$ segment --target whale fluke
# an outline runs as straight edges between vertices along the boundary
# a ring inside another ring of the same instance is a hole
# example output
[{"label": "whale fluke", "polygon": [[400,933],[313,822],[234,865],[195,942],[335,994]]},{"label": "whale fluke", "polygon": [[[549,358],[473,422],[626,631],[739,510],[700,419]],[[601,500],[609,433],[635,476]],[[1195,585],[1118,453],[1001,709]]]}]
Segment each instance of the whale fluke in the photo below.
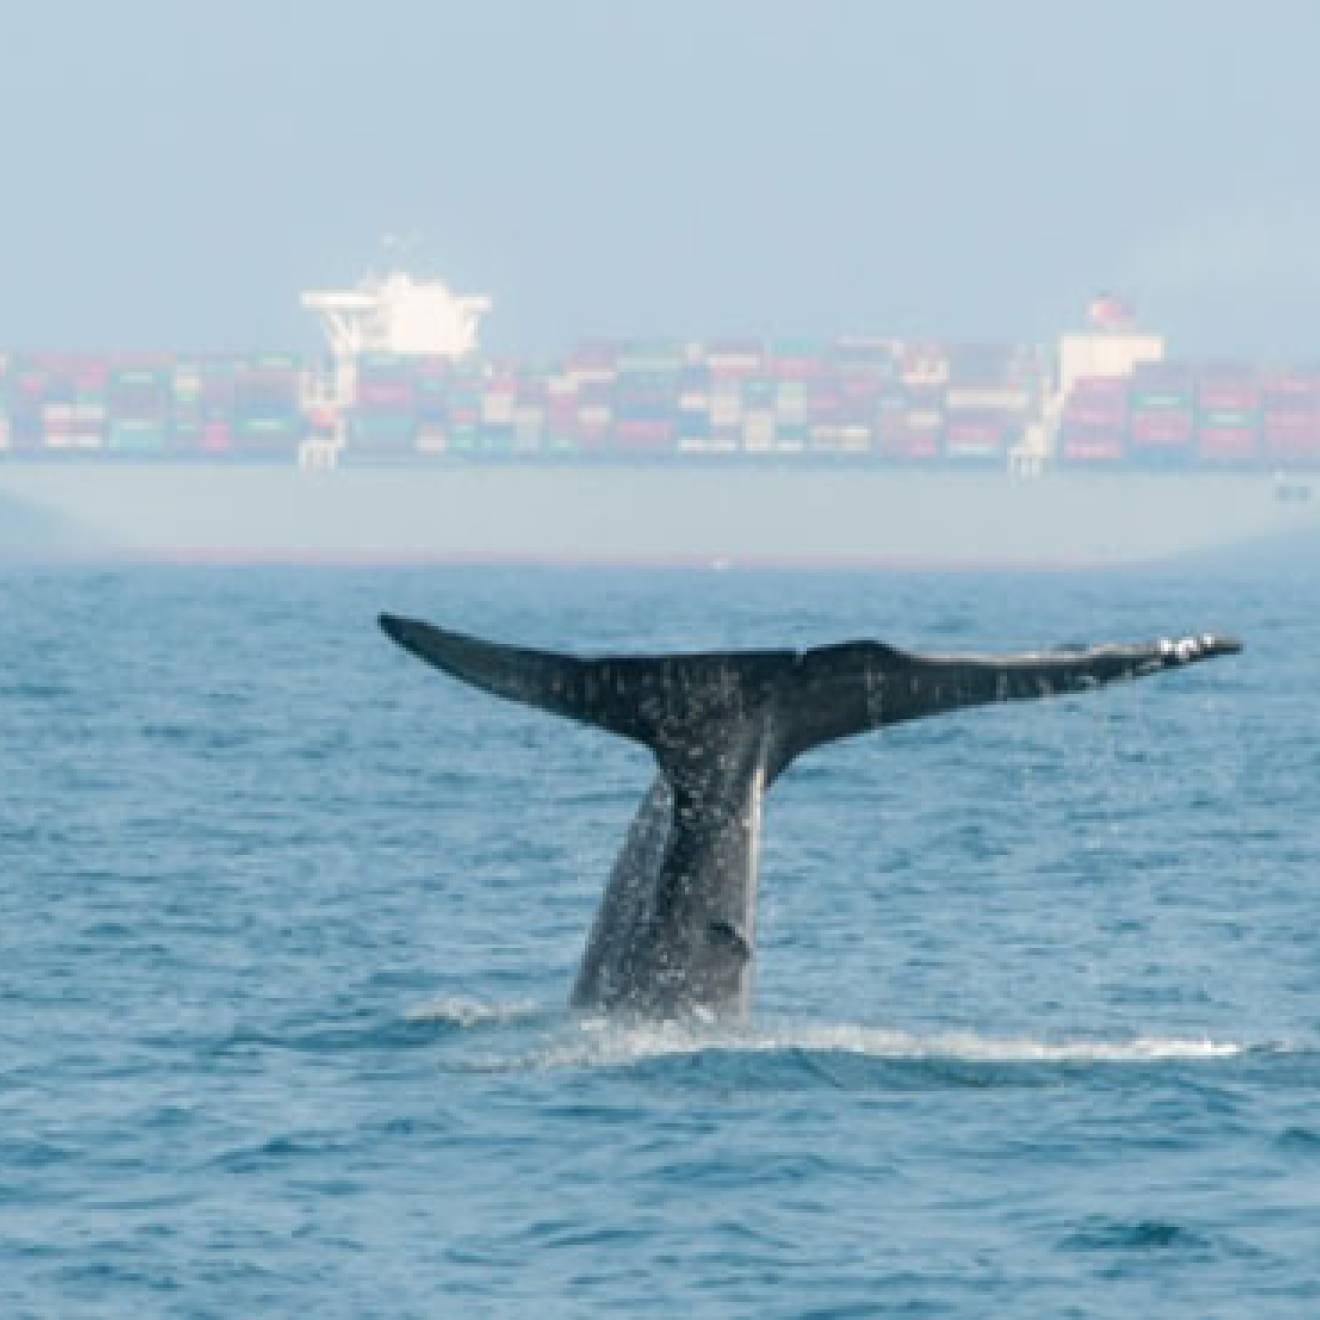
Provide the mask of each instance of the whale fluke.
[{"label": "whale fluke", "polygon": [[1147,676],[1241,650],[1238,641],[1208,633],[1133,645],[1104,645],[1008,654],[917,654],[875,641],[854,641],[812,649],[584,657],[491,642],[411,619],[382,613],[379,624],[390,638],[429,664],[484,691],[601,728],[648,746],[656,756],[660,774],[639,811],[602,901],[572,997],[579,1007],[628,1010],[653,1016],[746,1012],[750,988],[760,815],[764,791],[797,756],[823,744],[892,724],[991,702],[1027,700],[1095,688],[1114,681]]}]

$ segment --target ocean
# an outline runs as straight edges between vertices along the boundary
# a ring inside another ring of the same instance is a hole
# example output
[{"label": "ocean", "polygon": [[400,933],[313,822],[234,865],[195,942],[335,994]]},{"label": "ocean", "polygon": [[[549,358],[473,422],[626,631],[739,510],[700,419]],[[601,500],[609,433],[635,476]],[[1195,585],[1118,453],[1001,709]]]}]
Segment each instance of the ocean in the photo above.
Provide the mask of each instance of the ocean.
[{"label": "ocean", "polygon": [[[0,571],[0,996],[0,1316],[58,1318],[626,1316],[1269,1317],[1320,1315],[1320,937],[1317,933],[1320,579],[1315,560],[1287,553],[1188,561],[1158,570],[1042,575],[360,568],[10,566]],[[573,1018],[564,1002],[605,875],[651,772],[643,750],[456,685],[392,647],[373,624],[383,608],[499,639],[591,651],[784,646],[871,637],[918,649],[1010,648],[1218,629],[1244,638],[1243,655],[1083,696],[964,712],[832,745],[801,760],[767,799],[754,1018],[745,1028],[629,1027]]]}]

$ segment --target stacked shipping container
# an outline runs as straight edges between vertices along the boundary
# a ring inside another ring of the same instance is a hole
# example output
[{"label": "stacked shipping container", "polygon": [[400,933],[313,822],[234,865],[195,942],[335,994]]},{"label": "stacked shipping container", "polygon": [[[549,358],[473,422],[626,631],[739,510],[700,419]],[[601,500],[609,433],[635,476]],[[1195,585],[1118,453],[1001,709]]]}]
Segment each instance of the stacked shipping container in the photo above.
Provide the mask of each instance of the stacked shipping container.
[{"label": "stacked shipping container", "polygon": [[1261,381],[1261,439],[1263,458],[1273,464],[1320,464],[1320,372],[1289,372],[1269,375]]},{"label": "stacked shipping container", "polygon": [[1058,440],[1058,451],[1061,461],[1068,464],[1113,464],[1125,460],[1127,447],[1129,382],[1125,378],[1087,377],[1078,380],[1064,404]]},{"label": "stacked shipping container", "polygon": [[301,362],[289,356],[180,358],[149,356],[107,358],[40,354],[10,358],[4,395],[4,433],[14,453],[52,458],[77,454],[149,460],[205,457],[229,453],[292,460],[306,428],[301,405]]},{"label": "stacked shipping container", "polygon": [[296,356],[277,354],[240,357],[235,364],[230,442],[234,453],[252,460],[280,460],[294,454],[306,433],[307,421],[302,409],[302,390],[303,364]]},{"label": "stacked shipping container", "polygon": [[[355,401],[346,418],[347,462],[506,459],[669,460],[735,457],[747,462],[812,461],[1002,466],[1029,423],[1040,415],[1050,369],[1041,350],[1021,346],[916,344],[856,339],[836,341],[597,342],[579,346],[563,362],[551,365],[368,353],[357,364]],[[295,461],[305,436],[327,434],[334,416],[304,388],[314,365],[289,355],[109,358],[45,355],[0,358],[0,451],[16,458],[99,454],[130,459],[213,459]],[[1131,378],[1084,378],[1076,382],[1058,417],[1057,459],[1069,466],[1320,465],[1320,371],[1257,371],[1242,365],[1141,365]]]},{"label": "stacked shipping container", "polygon": [[1240,465],[1255,462],[1259,456],[1260,423],[1259,388],[1252,371],[1243,366],[1214,364],[1201,370],[1196,380],[1196,454],[1202,462],[1219,465]]},{"label": "stacked shipping container", "polygon": [[1194,377],[1190,368],[1180,363],[1138,363],[1132,378],[1129,394],[1129,431],[1131,460],[1146,465],[1167,465],[1184,463],[1191,457],[1194,428]]},{"label": "stacked shipping container", "polygon": [[106,444],[111,453],[132,457],[158,457],[164,454],[172,429],[173,367],[167,359],[153,358],[111,364],[105,386],[105,408],[108,421]]},{"label": "stacked shipping container", "polygon": [[1262,372],[1244,364],[1214,363],[1197,366],[1165,363],[1139,366],[1132,377],[1080,379],[1064,403],[1058,437],[1058,457],[1063,464],[1093,466],[1126,463],[1140,466],[1267,467],[1320,467],[1320,372],[1296,370]]},{"label": "stacked shipping container", "polygon": [[[416,362],[394,355],[367,353],[358,360],[356,379],[356,404],[349,421],[348,444],[353,451],[369,458],[392,459],[413,454],[418,448],[418,396]],[[434,408],[436,400],[432,391],[428,401]]]},{"label": "stacked shipping container", "polygon": [[173,380],[173,421],[171,449],[178,454],[223,455],[231,448],[236,376],[236,365],[233,359],[221,356],[184,359],[177,364]]},{"label": "stacked shipping container", "polygon": [[1039,403],[1044,364],[1042,354],[1017,346],[975,345],[954,349],[949,355],[945,405],[945,456],[952,461],[1004,464],[1010,446],[1018,439]]},{"label": "stacked shipping container", "polygon": [[22,441],[22,449],[37,443],[59,454],[99,448],[104,442],[107,424],[107,383],[111,375],[105,363],[91,358],[63,356],[48,356],[21,364],[14,383],[15,431]]}]

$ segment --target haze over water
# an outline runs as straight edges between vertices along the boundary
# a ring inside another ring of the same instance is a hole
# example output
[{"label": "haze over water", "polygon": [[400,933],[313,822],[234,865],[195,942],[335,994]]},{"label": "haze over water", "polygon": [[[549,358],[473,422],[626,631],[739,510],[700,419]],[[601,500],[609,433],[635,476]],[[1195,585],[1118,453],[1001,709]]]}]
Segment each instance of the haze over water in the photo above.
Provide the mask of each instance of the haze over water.
[{"label": "haze over water", "polygon": [[872,336],[1047,343],[1104,287],[1126,294],[1149,327],[1169,334],[1174,357],[1315,358],[1320,193],[1312,163],[1320,122],[1312,55],[1320,45],[1320,11],[1303,0],[1267,0],[1250,8],[1185,0],[1079,6],[1019,0],[922,6],[831,0],[668,0],[663,6],[595,0],[377,0],[368,13],[342,0],[287,6],[232,0],[223,7],[125,0],[112,5],[9,5],[0,114],[12,130],[4,158],[7,204],[0,212],[0,348],[98,351],[311,350],[320,338],[297,293],[356,280],[367,266],[403,262],[496,300],[483,340],[495,353],[554,355],[583,337]]},{"label": "haze over water", "polygon": [[[3,1049],[0,1064],[0,1312],[13,1317],[579,1315],[593,1314],[1295,1317],[1318,1307],[1313,1228],[1320,1205],[1314,886],[1320,842],[1311,820],[1320,716],[1314,692],[1320,589],[1311,567],[1270,556],[1142,573],[1034,578],[941,575],[197,569],[6,569],[0,579],[0,645]],[[645,755],[615,740],[457,687],[393,651],[371,622],[383,606],[504,639],[590,650],[801,645],[858,637],[947,649],[1122,639],[1211,627],[1246,639],[1242,656],[1087,697],[967,713],[858,739],[803,759],[768,798],[754,1022],[740,1030],[629,1029],[573,1020],[562,1007],[598,893],[650,770]]]}]

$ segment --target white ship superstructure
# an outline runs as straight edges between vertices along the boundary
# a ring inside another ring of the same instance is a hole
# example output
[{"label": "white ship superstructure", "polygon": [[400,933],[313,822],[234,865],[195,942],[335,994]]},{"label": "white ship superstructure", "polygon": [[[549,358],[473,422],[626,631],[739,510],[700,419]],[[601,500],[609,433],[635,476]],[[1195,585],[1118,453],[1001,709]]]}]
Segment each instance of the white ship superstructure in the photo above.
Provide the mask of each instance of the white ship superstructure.
[{"label": "white ship superstructure", "polygon": [[486,295],[456,295],[440,280],[416,280],[406,272],[394,271],[381,278],[367,277],[352,289],[304,291],[300,301],[319,318],[331,356],[330,377],[311,371],[304,385],[304,404],[314,423],[313,434],[300,446],[299,461],[303,467],[334,467],[347,442],[346,415],[357,399],[357,366],[362,355],[423,356],[456,361],[478,352],[480,319],[492,309],[492,299]]}]

